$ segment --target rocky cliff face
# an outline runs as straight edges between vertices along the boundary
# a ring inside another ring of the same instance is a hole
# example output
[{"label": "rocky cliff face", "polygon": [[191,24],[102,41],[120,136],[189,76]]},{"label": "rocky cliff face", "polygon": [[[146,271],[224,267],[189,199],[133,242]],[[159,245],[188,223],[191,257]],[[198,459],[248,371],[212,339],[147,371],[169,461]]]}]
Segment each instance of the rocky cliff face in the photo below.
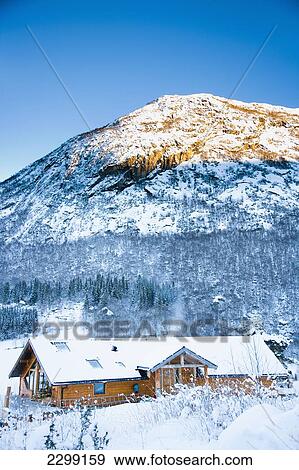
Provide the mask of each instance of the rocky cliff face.
[{"label": "rocky cliff face", "polygon": [[283,219],[297,217],[298,209],[299,110],[260,104],[248,104],[204,94],[185,96],[165,96],[126,116],[120,118],[111,124],[71,139],[48,155],[34,163],[0,185],[0,239],[6,243],[17,241],[28,244],[39,242],[75,240],[97,234],[138,232],[142,234],[167,233],[211,232],[236,229],[247,230],[258,228],[272,229]]}]

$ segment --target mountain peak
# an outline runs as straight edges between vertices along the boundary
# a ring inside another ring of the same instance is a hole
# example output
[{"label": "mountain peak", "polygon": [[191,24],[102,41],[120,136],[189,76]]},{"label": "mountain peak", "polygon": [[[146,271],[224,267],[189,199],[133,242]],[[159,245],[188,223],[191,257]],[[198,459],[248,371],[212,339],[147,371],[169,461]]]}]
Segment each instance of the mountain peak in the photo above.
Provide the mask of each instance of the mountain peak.
[{"label": "mountain peak", "polygon": [[2,231],[0,235],[6,241],[21,240],[30,242],[34,239],[62,241],[111,231],[120,233],[128,229],[142,233],[174,232],[198,230],[203,232],[231,227],[233,214],[238,211],[247,228],[272,226],[272,218],[281,219],[287,211],[297,210],[298,204],[296,178],[299,155],[299,110],[264,104],[245,103],[203,93],[192,95],[166,95],[101,128],[85,133],[71,139],[45,157],[34,163],[0,185],[0,216]]},{"label": "mountain peak", "polygon": [[[250,104],[218,97],[206,93],[191,95],[166,95],[129,114],[118,119],[111,124],[87,134],[82,143],[84,154],[88,148],[95,160],[101,160],[109,154],[109,161],[104,158],[106,168],[111,167],[114,172],[117,166],[121,169],[133,169],[134,174],[146,175],[157,167],[170,168],[187,160],[196,159],[207,161],[220,161],[256,158],[270,160],[299,160],[298,142],[299,110],[254,103]],[[80,161],[80,148],[75,140],[76,149],[69,163],[68,173],[72,173]]]}]

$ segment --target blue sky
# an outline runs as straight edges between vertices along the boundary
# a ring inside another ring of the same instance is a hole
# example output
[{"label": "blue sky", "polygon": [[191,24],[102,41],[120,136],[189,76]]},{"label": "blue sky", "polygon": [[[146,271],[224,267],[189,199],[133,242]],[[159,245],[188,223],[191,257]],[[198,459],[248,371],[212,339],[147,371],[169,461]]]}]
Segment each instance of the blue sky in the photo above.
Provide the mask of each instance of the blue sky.
[{"label": "blue sky", "polygon": [[131,0],[103,2],[94,0],[76,1],[9,0],[0,2],[0,50],[1,70],[0,79],[1,101],[0,142],[0,181],[5,179],[26,165],[43,156],[69,138],[86,130],[86,125],[74,107],[27,30],[26,25],[33,31],[75,100],[91,128],[98,127],[164,94],[183,94],[209,92],[222,96],[228,96],[259,49],[270,30],[277,25],[274,33],[234,97],[246,101],[259,101],[299,108],[299,34],[299,2],[295,0],[233,1],[153,0],[146,2]]}]

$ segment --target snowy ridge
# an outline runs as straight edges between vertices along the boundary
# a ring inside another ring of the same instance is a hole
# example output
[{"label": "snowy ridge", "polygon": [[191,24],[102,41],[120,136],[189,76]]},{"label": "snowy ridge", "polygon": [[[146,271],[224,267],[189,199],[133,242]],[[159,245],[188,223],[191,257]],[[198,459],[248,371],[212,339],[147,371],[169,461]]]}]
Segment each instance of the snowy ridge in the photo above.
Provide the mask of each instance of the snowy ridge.
[{"label": "snowy ridge", "polygon": [[6,242],[16,240],[27,243],[55,241],[59,243],[97,234],[135,232],[144,234],[159,233],[209,232],[236,228],[247,229],[265,228],[269,229],[288,214],[293,216],[298,210],[299,110],[254,103],[248,104],[204,94],[185,96],[165,96],[117,120],[111,124],[71,139],[53,152],[29,166],[0,185],[0,238]]}]

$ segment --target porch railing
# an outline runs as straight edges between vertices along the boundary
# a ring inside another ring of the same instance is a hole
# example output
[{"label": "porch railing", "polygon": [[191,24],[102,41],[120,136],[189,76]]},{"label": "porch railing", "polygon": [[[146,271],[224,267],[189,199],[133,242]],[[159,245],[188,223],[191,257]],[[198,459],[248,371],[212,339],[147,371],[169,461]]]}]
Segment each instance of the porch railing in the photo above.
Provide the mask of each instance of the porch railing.
[{"label": "porch railing", "polygon": [[141,397],[135,396],[117,395],[119,396],[90,397],[84,397],[76,399],[72,398],[68,398],[56,401],[52,400],[52,404],[57,406],[64,407],[90,406],[99,407],[104,407],[127,403],[134,403],[139,401]]}]

